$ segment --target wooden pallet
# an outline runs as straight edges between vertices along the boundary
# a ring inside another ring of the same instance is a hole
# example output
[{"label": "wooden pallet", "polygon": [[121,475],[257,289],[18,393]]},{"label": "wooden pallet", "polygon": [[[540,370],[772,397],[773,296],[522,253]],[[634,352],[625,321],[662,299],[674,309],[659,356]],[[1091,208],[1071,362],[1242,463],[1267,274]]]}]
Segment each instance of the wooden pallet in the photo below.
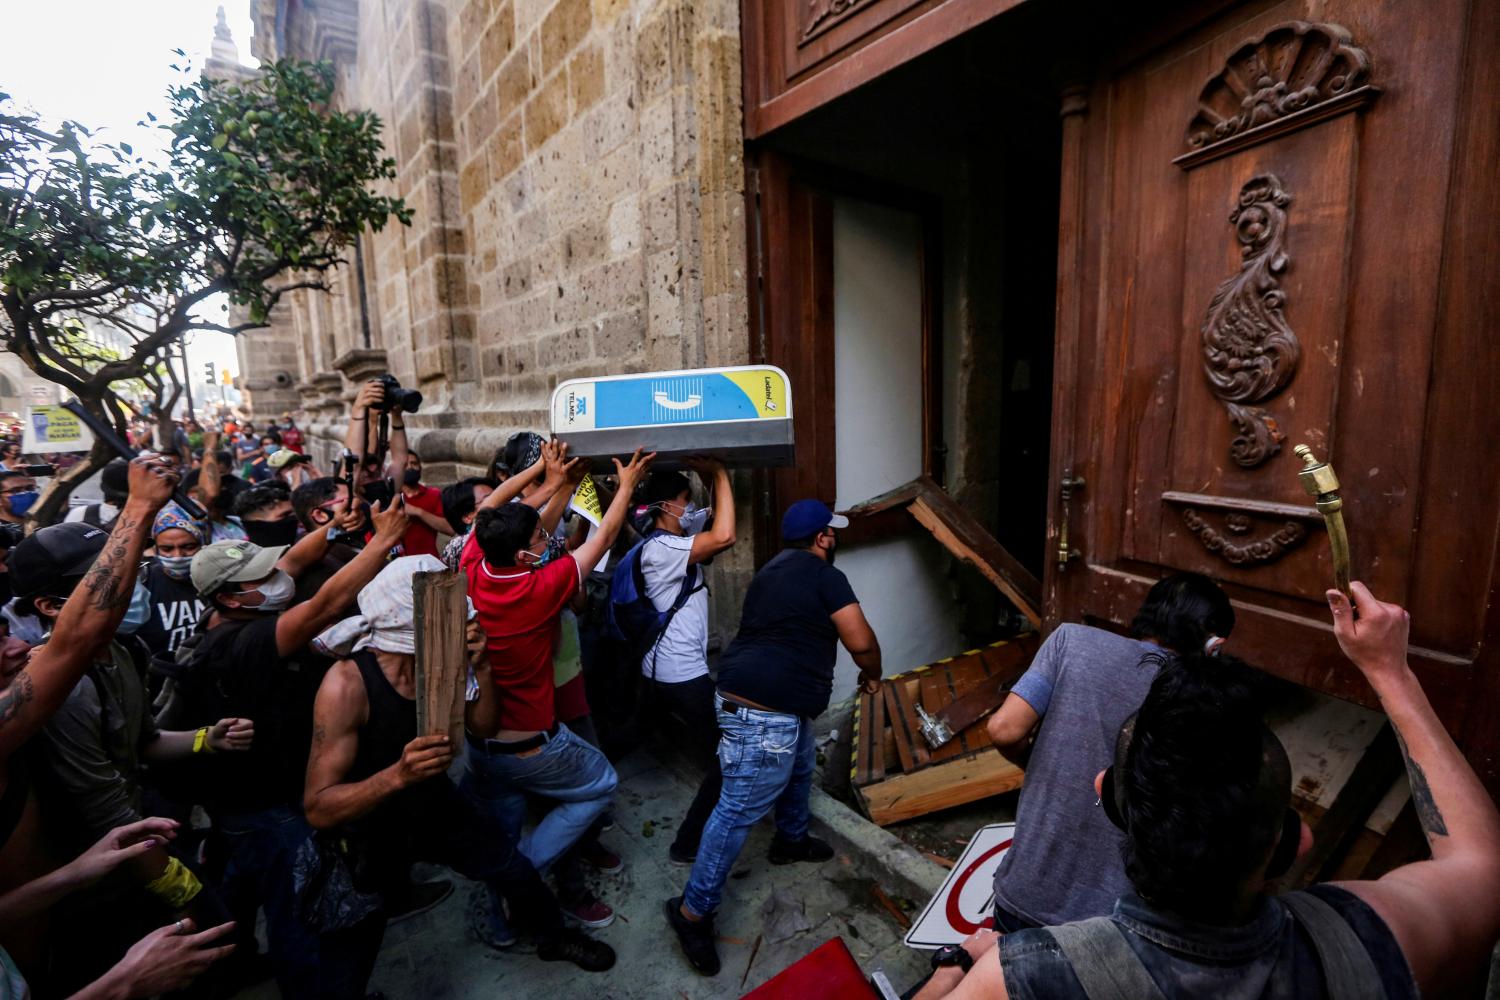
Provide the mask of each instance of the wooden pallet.
[{"label": "wooden pallet", "polygon": [[916,705],[933,714],[979,687],[1007,688],[1025,671],[1040,644],[1035,632],[886,678],[878,695],[860,694],[854,710],[851,782],[868,817],[881,826],[1018,788],[1024,777],[1022,770],[1002,757],[988,738],[983,717],[966,728],[944,747],[931,751],[921,734]]}]

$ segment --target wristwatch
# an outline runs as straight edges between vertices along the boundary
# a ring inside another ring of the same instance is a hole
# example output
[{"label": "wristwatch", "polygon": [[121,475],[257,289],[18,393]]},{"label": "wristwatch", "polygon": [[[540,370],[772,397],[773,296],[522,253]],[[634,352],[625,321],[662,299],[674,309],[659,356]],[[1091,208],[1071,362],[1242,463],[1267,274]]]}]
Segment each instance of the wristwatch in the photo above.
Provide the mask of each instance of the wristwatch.
[{"label": "wristwatch", "polygon": [[958,967],[963,973],[967,974],[973,966],[973,959],[964,947],[960,945],[949,945],[939,948],[933,955],[931,960],[934,970],[946,967]]}]

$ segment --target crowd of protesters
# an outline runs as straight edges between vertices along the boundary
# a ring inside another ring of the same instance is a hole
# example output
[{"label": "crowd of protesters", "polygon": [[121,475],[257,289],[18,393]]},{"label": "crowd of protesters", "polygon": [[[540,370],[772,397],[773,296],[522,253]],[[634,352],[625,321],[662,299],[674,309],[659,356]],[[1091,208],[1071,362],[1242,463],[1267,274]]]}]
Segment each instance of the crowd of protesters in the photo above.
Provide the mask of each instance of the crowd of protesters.
[{"label": "crowd of protesters", "polygon": [[[133,427],[133,443],[150,450],[100,475],[101,498],[39,526],[29,516],[37,485],[18,445],[0,455],[0,997],[226,996],[272,975],[285,997],[365,998],[388,923],[437,905],[452,883],[414,880],[415,862],[434,862],[483,885],[470,899],[468,925],[481,944],[503,952],[529,939],[535,959],[604,974],[616,955],[601,933],[616,914],[589,890],[588,872],[617,872],[624,866],[605,840],[620,779],[610,761],[625,703],[635,730],[661,732],[703,769],[703,779],[665,854],[683,873],[683,891],[661,903],[661,933],[706,977],[719,971],[715,917],[751,827],[771,815],[776,828],[767,861],[821,865],[836,851],[810,833],[815,719],[828,708],[841,645],[868,691],[882,676],[882,651],[848,578],[834,564],[844,520],[818,500],[800,500],[781,513],[782,550],[754,575],[737,634],[711,670],[707,589],[712,560],[737,544],[733,479],[720,461],[687,462],[687,471],[651,471],[653,455],[637,452],[597,485],[601,503],[589,512],[576,504],[587,469],[563,444],[517,432],[482,475],[434,488],[409,442],[398,398],[378,379],[358,389],[338,462],[319,469],[291,415],[259,428],[251,420]],[[1052,633],[987,727],[1002,753],[1028,767],[1017,838],[996,877],[994,927],[934,955],[934,973],[910,994],[931,997],[1394,997],[1467,986],[1500,929],[1500,814],[1458,752],[1406,664],[1407,613],[1355,584],[1350,598],[1332,591],[1333,634],[1379,695],[1404,752],[1431,858],[1373,881],[1332,884],[1273,898],[1266,888],[1311,848],[1311,835],[1292,808],[1286,751],[1261,721],[1261,685],[1227,646],[1235,622],[1230,600],[1210,580],[1183,573],[1155,584],[1128,635],[1065,624]],[[417,572],[454,571],[465,578],[469,603],[463,745],[418,729],[414,581]]]}]

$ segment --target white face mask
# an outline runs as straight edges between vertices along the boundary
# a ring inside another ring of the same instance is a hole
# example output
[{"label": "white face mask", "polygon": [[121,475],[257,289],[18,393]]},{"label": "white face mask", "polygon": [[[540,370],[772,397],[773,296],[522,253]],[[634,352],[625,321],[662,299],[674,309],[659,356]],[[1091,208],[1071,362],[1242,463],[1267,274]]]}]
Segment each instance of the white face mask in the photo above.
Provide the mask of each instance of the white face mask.
[{"label": "white face mask", "polygon": [[295,594],[295,581],[284,571],[278,569],[272,577],[252,591],[242,591],[241,594],[254,592],[262,595],[263,603],[247,610],[266,612],[278,612],[285,609],[290,603]]}]

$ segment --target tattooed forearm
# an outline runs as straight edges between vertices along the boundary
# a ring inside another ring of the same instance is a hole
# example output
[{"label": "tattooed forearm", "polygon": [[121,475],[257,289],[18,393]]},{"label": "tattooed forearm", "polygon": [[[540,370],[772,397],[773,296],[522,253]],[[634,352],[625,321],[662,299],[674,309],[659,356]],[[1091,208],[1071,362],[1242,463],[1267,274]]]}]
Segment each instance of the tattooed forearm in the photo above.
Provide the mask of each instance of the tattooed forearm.
[{"label": "tattooed forearm", "polygon": [[23,707],[34,698],[34,689],[32,680],[27,670],[23,669],[5,690],[0,692],[0,728],[19,715]]},{"label": "tattooed forearm", "polygon": [[1442,815],[1434,800],[1428,781],[1420,764],[1412,758],[1404,740],[1398,731],[1396,737],[1406,763],[1412,800],[1424,833],[1430,839],[1437,836],[1448,836],[1449,832]]},{"label": "tattooed forearm", "polygon": [[99,611],[109,611],[129,605],[134,586],[127,585],[126,577],[129,564],[127,557],[132,539],[140,525],[140,521],[122,512],[113,528],[107,548],[100,554],[84,579],[84,587],[89,596],[91,607]]}]

